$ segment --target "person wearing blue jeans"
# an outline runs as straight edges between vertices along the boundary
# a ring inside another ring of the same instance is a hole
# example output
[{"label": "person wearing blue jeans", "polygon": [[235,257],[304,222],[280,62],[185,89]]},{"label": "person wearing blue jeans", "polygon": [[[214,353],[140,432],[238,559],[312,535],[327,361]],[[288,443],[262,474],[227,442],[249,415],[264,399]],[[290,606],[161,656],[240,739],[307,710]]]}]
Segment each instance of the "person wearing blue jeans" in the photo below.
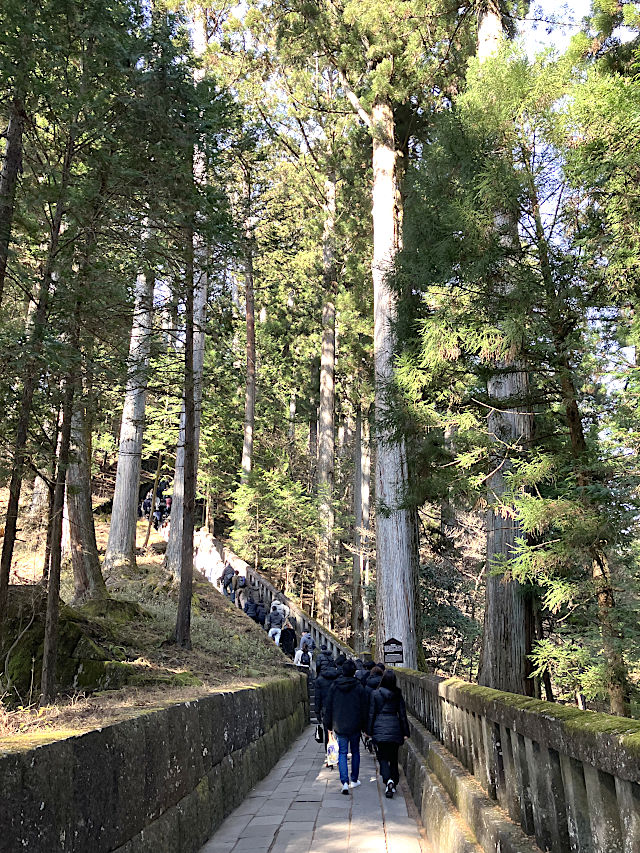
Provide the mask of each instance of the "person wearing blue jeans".
[{"label": "person wearing blue jeans", "polygon": [[338,760],[338,766],[341,784],[344,786],[349,784],[348,759],[348,753],[350,750],[352,756],[351,763],[351,787],[355,787],[360,784],[359,780],[360,754],[359,750],[360,744],[360,730],[356,733],[349,735],[336,734],[339,749]]},{"label": "person wearing blue jeans", "polygon": [[[342,666],[342,674],[330,685],[324,718],[327,730],[335,733],[339,748],[339,758],[338,763],[342,793],[348,796],[350,787],[354,788],[360,785],[359,777],[360,755],[359,749],[361,732],[367,723],[368,711],[368,696],[361,684],[354,676],[356,669],[353,660],[347,660]],[[350,749],[352,754],[351,781],[349,777],[347,756]]]}]

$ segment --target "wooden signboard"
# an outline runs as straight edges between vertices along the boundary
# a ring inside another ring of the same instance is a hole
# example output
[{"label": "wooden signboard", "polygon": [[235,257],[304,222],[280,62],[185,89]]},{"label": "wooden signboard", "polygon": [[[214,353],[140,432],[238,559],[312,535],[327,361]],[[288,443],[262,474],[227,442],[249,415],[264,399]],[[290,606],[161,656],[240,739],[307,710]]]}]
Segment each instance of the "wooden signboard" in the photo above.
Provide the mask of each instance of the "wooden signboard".
[{"label": "wooden signboard", "polygon": [[403,664],[403,646],[402,642],[394,638],[390,638],[384,642],[383,646],[384,654],[384,663],[392,665],[397,664]]}]

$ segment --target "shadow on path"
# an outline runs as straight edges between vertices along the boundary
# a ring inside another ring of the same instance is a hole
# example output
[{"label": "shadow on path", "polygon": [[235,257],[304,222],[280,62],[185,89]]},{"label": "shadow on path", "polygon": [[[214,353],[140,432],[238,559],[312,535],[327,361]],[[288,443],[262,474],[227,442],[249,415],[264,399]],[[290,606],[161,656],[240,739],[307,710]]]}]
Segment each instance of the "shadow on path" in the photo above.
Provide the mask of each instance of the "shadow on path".
[{"label": "shadow on path", "polygon": [[337,767],[332,770],[323,767],[324,749],[314,741],[314,726],[309,726],[264,780],[251,791],[245,800],[222,824],[206,845],[201,849],[201,853],[303,853],[433,853],[424,840],[414,817],[415,810],[408,811],[401,789],[391,801],[385,798],[373,756],[361,749],[360,787],[352,790],[348,797],[341,793]]}]

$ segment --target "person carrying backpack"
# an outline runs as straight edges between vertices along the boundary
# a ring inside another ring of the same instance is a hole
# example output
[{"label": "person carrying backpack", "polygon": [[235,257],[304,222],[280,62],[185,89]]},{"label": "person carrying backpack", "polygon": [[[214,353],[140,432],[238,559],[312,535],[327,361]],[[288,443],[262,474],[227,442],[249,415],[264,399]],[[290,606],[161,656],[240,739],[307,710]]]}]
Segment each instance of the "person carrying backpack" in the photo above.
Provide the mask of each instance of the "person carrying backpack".
[{"label": "person carrying backpack", "polygon": [[239,608],[242,609],[247,595],[247,581],[246,576],[240,574],[239,571],[236,571],[237,580],[236,585],[236,603]]},{"label": "person carrying backpack", "polygon": [[311,664],[311,655],[307,646],[305,642],[301,649],[296,650],[294,660],[294,665],[310,668]]},{"label": "person carrying backpack", "polygon": [[222,575],[218,578],[218,585],[221,585],[223,593],[227,598],[231,598],[231,593],[230,586],[232,579],[234,576],[234,571],[232,567],[229,563],[226,563],[224,567]]},{"label": "person carrying backpack", "polygon": [[410,734],[405,703],[400,690],[397,686],[395,673],[391,670],[385,670],[378,688],[372,692],[370,701],[367,731],[374,741],[376,745],[381,775],[386,788],[385,794],[386,798],[392,798],[396,790],[399,780],[398,757],[399,747]]}]

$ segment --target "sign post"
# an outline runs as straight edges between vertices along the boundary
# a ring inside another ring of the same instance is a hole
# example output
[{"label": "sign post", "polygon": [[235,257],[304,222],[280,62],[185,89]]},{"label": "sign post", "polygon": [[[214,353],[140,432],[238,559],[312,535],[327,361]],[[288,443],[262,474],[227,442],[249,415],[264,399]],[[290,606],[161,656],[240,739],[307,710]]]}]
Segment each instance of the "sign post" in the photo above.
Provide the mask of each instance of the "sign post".
[{"label": "sign post", "polygon": [[392,637],[385,641],[383,644],[384,663],[391,665],[403,664],[403,646],[402,642]]}]

